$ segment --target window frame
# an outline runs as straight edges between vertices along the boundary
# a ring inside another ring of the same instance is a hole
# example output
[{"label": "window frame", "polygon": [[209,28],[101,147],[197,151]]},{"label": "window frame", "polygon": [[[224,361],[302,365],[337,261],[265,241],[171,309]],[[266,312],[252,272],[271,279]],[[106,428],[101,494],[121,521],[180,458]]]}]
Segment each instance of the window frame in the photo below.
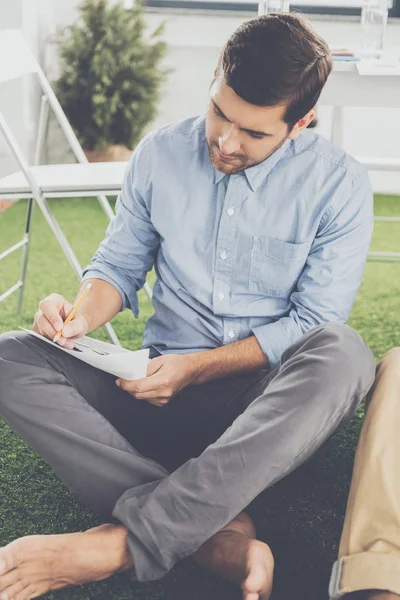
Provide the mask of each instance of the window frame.
[{"label": "window frame", "polygon": [[[235,1],[207,0],[144,0],[144,7],[159,8],[172,8],[176,9],[214,11],[212,10],[224,11],[247,12],[253,12],[257,14],[258,2],[243,2],[240,0]],[[303,3],[299,4],[294,0],[290,2],[291,9],[297,12],[309,14],[349,16],[360,16],[361,12],[361,7],[326,6],[326,2],[307,4]],[[400,18],[400,0],[393,0],[393,6],[389,11],[389,18]],[[332,4],[336,1],[332,0]]]}]

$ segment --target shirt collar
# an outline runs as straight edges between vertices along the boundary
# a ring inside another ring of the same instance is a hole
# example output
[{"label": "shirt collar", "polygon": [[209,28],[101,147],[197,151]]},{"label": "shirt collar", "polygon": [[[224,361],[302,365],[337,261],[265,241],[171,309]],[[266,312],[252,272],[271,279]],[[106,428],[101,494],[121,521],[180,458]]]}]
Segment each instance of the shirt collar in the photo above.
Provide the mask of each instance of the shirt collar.
[{"label": "shirt collar", "polygon": [[[252,191],[257,191],[262,183],[286,152],[291,140],[287,139],[282,145],[281,147],[259,164],[244,170],[248,183]],[[219,183],[225,175],[225,174],[214,168],[214,183]]]},{"label": "shirt collar", "polygon": [[268,157],[261,163],[245,170],[246,177],[252,191],[257,191],[263,182],[282,157],[284,156],[291,141],[288,138],[273,154]]},{"label": "shirt collar", "polygon": [[217,184],[221,181],[224,176],[225,178],[225,174],[219,171],[214,167],[214,183]]}]

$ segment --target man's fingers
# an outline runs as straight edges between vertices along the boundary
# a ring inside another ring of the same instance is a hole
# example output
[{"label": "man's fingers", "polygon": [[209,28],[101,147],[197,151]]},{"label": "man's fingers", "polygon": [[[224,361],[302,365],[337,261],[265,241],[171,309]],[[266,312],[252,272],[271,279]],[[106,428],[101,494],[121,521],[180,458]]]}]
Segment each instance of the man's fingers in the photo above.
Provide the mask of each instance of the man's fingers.
[{"label": "man's fingers", "polygon": [[49,338],[49,339],[53,339],[56,333],[55,329],[45,316],[43,315],[41,311],[38,311],[35,316],[33,329],[39,334]]},{"label": "man's fingers", "polygon": [[82,320],[74,318],[62,328],[62,335],[66,338],[71,338],[77,336],[83,336],[85,327]]},{"label": "man's fingers", "polygon": [[[136,381],[117,380],[121,383],[117,384],[125,391],[131,394],[135,399],[147,401],[153,404],[160,405],[166,404],[170,398],[173,394],[171,389],[167,386],[161,384],[151,389],[145,389],[147,390],[139,389],[141,390],[136,389],[134,385]],[[146,381],[144,380],[136,380],[139,381]]]},{"label": "man's fingers", "polygon": [[73,304],[64,299],[64,302],[62,307],[60,311],[61,317],[62,315],[63,320],[65,320],[71,311],[73,307]]},{"label": "man's fingers", "polygon": [[[56,330],[54,328],[44,315],[39,310],[35,317],[33,327],[34,331],[42,336],[52,340],[56,334]],[[57,341],[60,346],[67,347],[73,347],[73,345],[70,346],[65,337],[61,336]]]},{"label": "man's fingers", "polygon": [[116,383],[123,389],[131,393],[142,393],[151,392],[157,391],[160,387],[164,385],[165,383],[161,377],[153,376],[136,380],[132,380],[118,379]]},{"label": "man's fingers", "polygon": [[168,400],[154,401],[149,400],[147,401],[150,405],[151,404],[154,406],[162,408],[163,407],[168,403]]},{"label": "man's fingers", "polygon": [[[167,405],[169,401],[169,398],[165,398],[153,397],[155,398],[141,399],[144,401],[148,403],[154,405],[152,406],[162,407]],[[141,400],[135,396],[132,396],[136,399],[137,399]]]},{"label": "man's fingers", "polygon": [[63,325],[63,320],[60,314],[64,302],[64,298],[60,295],[56,294],[52,294],[43,300],[39,304],[39,308],[42,313],[53,327],[57,331],[61,329]]},{"label": "man's fingers", "polygon": [[136,399],[140,400],[151,401],[164,402],[168,402],[170,396],[164,395],[162,389],[158,389],[151,392],[141,393],[131,393]]}]

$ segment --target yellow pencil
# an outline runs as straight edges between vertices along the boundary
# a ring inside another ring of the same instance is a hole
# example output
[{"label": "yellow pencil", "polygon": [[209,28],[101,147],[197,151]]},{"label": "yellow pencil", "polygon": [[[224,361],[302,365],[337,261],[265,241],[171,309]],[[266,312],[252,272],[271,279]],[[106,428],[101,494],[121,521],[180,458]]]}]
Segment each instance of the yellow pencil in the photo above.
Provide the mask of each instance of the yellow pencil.
[{"label": "yellow pencil", "polygon": [[62,328],[58,331],[53,339],[53,342],[55,342],[59,339],[62,334],[62,330],[65,325],[74,317],[79,307],[87,296],[92,287],[92,283],[89,283],[76,303],[72,308],[65,321]]}]

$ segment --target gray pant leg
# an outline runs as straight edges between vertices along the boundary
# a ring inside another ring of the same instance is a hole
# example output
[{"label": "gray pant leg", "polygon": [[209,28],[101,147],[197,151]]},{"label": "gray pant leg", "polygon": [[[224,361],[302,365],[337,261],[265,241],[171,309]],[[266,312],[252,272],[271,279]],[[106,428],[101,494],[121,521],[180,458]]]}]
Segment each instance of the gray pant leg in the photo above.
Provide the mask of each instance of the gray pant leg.
[{"label": "gray pant leg", "polygon": [[168,477],[168,472],[158,463],[139,454],[98,411],[84,399],[93,396],[93,403],[104,394],[108,394],[108,400],[121,392],[108,375],[85,364],[25,333],[18,331],[0,335],[0,417],[36,452],[51,466],[68,488],[88,506],[104,518],[109,519],[115,502],[128,489]]},{"label": "gray pant leg", "polygon": [[237,515],[262,491],[287,475],[311,456],[332,434],[345,421],[353,415],[358,405],[372,385],[375,375],[375,361],[371,352],[358,334],[347,325],[330,324],[314,328],[284,352],[281,366],[267,387],[234,422],[224,434],[197,458],[190,460],[162,481],[148,483],[125,492],[115,505],[113,515],[129,528],[128,543],[135,565],[133,576],[142,581],[160,578],[179,560],[193,553],[208,539]]}]

